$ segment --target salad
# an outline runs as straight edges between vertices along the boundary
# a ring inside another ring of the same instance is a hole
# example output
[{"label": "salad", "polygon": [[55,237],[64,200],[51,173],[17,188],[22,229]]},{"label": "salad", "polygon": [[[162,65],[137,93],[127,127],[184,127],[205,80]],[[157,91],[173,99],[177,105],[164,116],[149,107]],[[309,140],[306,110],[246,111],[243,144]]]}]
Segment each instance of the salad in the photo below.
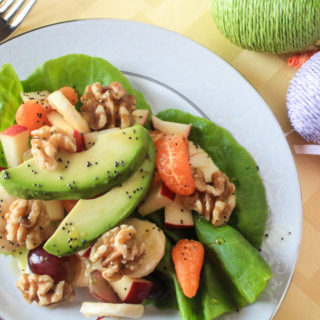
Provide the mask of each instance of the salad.
[{"label": "salad", "polygon": [[103,59],[79,54],[72,54],[42,63],[26,80],[20,81],[10,63],[0,68],[0,142],[0,253],[11,256],[20,261],[21,274],[17,280],[17,288],[27,303],[36,303],[41,307],[58,306],[73,299],[79,287],[87,287],[94,301],[83,301],[80,311],[86,316],[139,318],[143,316],[145,305],[152,304],[161,309],[174,308],[179,310],[181,319],[214,319],[227,312],[233,312],[256,301],[272,276],[272,271],[259,252],[264,232],[268,209],[263,185],[259,175],[259,169],[250,155],[226,130],[209,121],[175,109],[168,109],[155,116],[141,93],[133,88],[120,71]]}]

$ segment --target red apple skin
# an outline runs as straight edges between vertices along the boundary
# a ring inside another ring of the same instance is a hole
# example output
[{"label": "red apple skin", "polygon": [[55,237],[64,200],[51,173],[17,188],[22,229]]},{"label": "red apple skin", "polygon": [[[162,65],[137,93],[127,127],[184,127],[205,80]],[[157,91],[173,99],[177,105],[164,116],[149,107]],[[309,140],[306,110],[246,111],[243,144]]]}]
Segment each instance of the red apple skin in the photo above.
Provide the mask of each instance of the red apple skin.
[{"label": "red apple skin", "polygon": [[92,295],[98,300],[103,302],[112,303],[117,303],[121,302],[111,287],[108,281],[103,278],[102,274],[99,270],[95,270],[90,273],[89,282],[89,290]]},{"label": "red apple skin", "polygon": [[27,128],[21,125],[15,124],[2,131],[1,134],[9,136],[14,136],[20,133],[28,130]]},{"label": "red apple skin", "polygon": [[85,148],[84,138],[82,132],[81,134],[78,130],[74,130],[73,135],[75,137],[76,141],[77,148],[77,152],[82,152]]},{"label": "red apple skin", "polygon": [[170,190],[164,183],[162,183],[161,190],[160,189],[160,194],[172,200],[173,202],[175,198],[175,193]]},{"label": "red apple skin", "polygon": [[177,224],[178,225],[174,224],[165,223],[165,227],[168,229],[176,230],[178,229],[182,230],[180,229],[187,229],[194,228],[194,225],[187,225],[179,224],[181,225]]},{"label": "red apple skin", "polygon": [[153,285],[153,283],[149,281],[145,281],[141,282],[137,281],[134,281],[126,297],[123,302],[125,303],[138,304],[142,303],[143,301],[149,294]]},{"label": "red apple skin", "polygon": [[92,247],[91,245],[90,247],[89,247],[83,251],[82,251],[80,255],[81,255],[82,258],[88,259],[90,255]]}]

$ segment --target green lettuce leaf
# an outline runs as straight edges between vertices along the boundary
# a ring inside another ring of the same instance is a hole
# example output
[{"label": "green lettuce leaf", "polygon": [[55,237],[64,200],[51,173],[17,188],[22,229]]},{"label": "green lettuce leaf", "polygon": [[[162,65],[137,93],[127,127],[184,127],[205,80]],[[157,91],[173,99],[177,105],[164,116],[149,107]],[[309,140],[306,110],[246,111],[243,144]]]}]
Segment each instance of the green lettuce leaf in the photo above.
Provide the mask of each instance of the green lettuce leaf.
[{"label": "green lettuce leaf", "polygon": [[229,225],[225,225],[220,227],[215,227],[210,223],[205,220],[202,216],[195,214],[194,216],[196,232],[199,239],[206,247],[207,249],[215,255],[220,263],[222,268],[234,285],[248,303],[253,303],[265,288],[268,282],[272,277],[272,270],[264,260],[257,250],[237,231]]},{"label": "green lettuce leaf", "polygon": [[121,72],[107,61],[101,58],[88,56],[81,54],[70,54],[52,60],[48,60],[39,66],[30,74],[26,80],[22,81],[23,87],[26,93],[27,92],[42,90],[54,91],[64,86],[69,86],[74,87],[78,94],[81,96],[84,92],[86,85],[92,84],[99,81],[102,85],[107,85],[114,81],[120,82],[125,88],[129,94],[133,94],[136,98],[136,107],[139,109],[150,109],[150,108],[140,91],[133,89],[128,80]]},{"label": "green lettuce leaf", "polygon": [[222,278],[226,276],[214,269],[215,263],[210,263],[209,259],[205,259],[202,273],[201,282],[200,288],[202,292],[202,300],[203,320],[209,320],[214,319],[219,316],[227,312],[235,311],[237,307],[233,303],[232,297],[233,291],[227,290],[222,281]]},{"label": "green lettuce leaf", "polygon": [[255,248],[260,248],[264,233],[268,210],[264,187],[261,179],[259,175],[257,166],[250,154],[244,148],[238,144],[231,134],[226,130],[205,119],[174,109],[169,109],[158,114],[158,117],[164,120],[183,123],[192,123],[192,129],[189,138],[193,141],[201,146],[212,158],[221,171],[227,174],[231,181],[235,184],[236,188],[237,205],[231,217],[230,224],[236,228]]},{"label": "green lettuce leaf", "polygon": [[[11,64],[6,64],[1,67],[0,72],[0,128],[0,132],[12,125],[15,121],[15,114],[22,101],[20,93],[23,89],[22,85],[16,73],[13,68]],[[7,166],[1,143],[0,144],[0,166],[3,167],[7,167]]]}]

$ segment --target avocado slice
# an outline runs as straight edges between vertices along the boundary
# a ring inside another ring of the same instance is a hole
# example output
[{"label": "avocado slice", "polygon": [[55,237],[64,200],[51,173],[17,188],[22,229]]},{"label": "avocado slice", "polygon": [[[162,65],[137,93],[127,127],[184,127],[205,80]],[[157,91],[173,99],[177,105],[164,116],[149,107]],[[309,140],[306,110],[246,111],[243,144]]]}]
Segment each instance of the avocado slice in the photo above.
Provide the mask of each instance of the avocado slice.
[{"label": "avocado slice", "polygon": [[105,192],[122,182],[136,170],[144,160],[147,152],[149,137],[148,131],[140,125],[136,125],[126,129],[114,131],[100,135],[95,145],[88,150],[78,153],[71,154],[64,152],[60,152],[57,157],[58,161],[58,168],[53,171],[43,170],[39,168],[33,158],[16,167],[0,172],[0,183],[5,188],[7,192],[20,198],[31,199],[43,199],[47,200],[56,199],[78,199],[89,198]]},{"label": "avocado slice", "polygon": [[118,224],[124,219],[129,216],[145,196],[150,185],[153,175],[155,163],[155,150],[153,142],[150,137],[147,143],[149,147],[146,157],[142,165],[137,169],[135,173],[131,176],[122,184],[114,188],[105,194],[95,199],[84,200],[80,200],[77,204],[61,223],[57,230],[45,244],[44,249],[50,253],[59,256],[71,254],[88,246],[95,239],[105,232]]}]

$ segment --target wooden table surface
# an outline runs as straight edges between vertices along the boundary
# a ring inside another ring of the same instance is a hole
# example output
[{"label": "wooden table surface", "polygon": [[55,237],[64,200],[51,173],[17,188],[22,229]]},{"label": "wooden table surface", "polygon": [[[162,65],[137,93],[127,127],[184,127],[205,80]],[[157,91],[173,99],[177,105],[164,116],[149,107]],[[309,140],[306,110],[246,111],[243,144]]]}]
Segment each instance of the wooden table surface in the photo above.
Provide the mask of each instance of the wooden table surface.
[{"label": "wooden table surface", "polygon": [[[12,36],[43,26],[63,21],[91,18],[112,18],[133,20],[156,25],[172,30],[190,38],[208,48],[220,56],[241,72],[259,92],[268,104],[281,125],[284,133],[289,133],[287,138],[290,145],[304,143],[304,141],[297,133],[293,132],[287,116],[286,105],[286,93],[290,80],[296,71],[287,66],[287,55],[272,55],[256,53],[244,50],[232,44],[219,33],[210,15],[210,0],[38,0],[32,11]],[[299,175],[301,185],[303,202],[303,236],[301,249],[295,275],[286,297],[274,320],[320,320],[320,255],[319,251],[320,233],[320,157],[314,156],[294,155]]]}]

